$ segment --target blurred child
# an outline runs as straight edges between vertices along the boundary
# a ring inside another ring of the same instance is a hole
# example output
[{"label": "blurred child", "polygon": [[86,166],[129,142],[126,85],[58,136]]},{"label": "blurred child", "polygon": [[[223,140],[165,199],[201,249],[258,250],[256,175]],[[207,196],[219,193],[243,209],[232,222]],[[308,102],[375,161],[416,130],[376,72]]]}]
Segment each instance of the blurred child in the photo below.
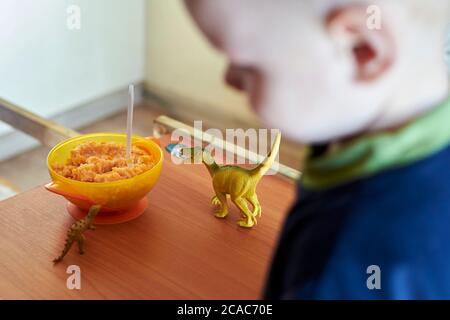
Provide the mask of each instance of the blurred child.
[{"label": "blurred child", "polygon": [[188,9],[211,43],[226,54],[231,64],[225,78],[229,84],[248,93],[254,110],[268,126],[280,128],[284,135],[309,146],[309,156],[305,161],[296,204],[286,219],[264,293],[265,298],[349,299],[380,298],[393,299],[450,298],[450,100],[448,96],[448,75],[443,50],[446,27],[450,20],[450,2],[446,0],[282,0],[186,0]]}]

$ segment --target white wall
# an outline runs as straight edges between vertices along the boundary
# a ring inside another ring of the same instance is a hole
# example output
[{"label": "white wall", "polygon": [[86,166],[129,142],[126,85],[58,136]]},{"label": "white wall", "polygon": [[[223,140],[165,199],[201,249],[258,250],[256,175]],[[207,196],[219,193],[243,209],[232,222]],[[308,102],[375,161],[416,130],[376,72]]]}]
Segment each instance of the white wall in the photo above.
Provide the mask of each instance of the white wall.
[{"label": "white wall", "polygon": [[198,107],[208,108],[210,112],[217,112],[218,115],[226,113],[251,122],[254,119],[246,98],[242,93],[232,89],[224,84],[223,77],[227,62],[225,57],[209,45],[206,40],[196,27],[184,6],[182,0],[147,0],[147,47],[146,80],[149,85],[160,88],[195,102]]},{"label": "white wall", "polygon": [[[91,100],[125,87],[128,83],[144,80],[145,36],[145,0],[0,0],[0,96],[43,116],[50,117]],[[81,30],[71,30],[67,29],[68,6],[74,4],[81,8]],[[11,130],[8,126],[0,123],[0,135]]]}]

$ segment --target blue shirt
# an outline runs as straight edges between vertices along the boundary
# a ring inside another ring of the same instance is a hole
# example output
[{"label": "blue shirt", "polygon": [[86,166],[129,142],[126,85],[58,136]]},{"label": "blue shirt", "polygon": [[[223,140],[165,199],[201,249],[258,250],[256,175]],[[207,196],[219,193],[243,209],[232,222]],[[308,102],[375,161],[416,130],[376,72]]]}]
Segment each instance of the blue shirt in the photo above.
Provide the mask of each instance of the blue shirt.
[{"label": "blue shirt", "polygon": [[[314,191],[299,187],[297,201],[286,219],[268,278],[264,295],[265,299],[450,299],[450,147],[417,162],[401,168],[388,170],[369,177],[326,190]],[[375,272],[367,272],[370,266],[379,266],[380,289],[369,289],[368,280]]]}]

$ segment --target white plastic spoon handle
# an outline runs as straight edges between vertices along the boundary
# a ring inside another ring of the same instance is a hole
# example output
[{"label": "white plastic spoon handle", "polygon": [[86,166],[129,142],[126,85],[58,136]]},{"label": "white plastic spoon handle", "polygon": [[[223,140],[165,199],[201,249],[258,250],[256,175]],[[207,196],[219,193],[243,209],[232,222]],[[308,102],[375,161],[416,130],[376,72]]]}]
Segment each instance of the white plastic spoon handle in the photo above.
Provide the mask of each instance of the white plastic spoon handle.
[{"label": "white plastic spoon handle", "polygon": [[132,140],[132,131],[133,119],[134,99],[134,85],[130,83],[129,88],[128,104],[127,121],[127,141],[126,154],[127,160],[131,160]]}]

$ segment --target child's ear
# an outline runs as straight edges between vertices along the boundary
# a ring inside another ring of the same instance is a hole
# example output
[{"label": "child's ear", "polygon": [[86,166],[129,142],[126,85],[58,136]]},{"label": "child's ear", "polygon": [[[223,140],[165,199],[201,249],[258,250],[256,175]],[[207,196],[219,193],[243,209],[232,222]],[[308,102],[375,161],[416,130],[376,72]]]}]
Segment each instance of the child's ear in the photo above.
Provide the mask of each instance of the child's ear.
[{"label": "child's ear", "polygon": [[[395,53],[394,42],[388,29],[381,19],[380,29],[369,28],[368,21],[371,17],[366,8],[362,6],[348,6],[336,9],[329,13],[326,20],[326,26],[330,36],[336,45],[338,50],[347,54],[352,57],[355,68],[355,77],[357,81],[368,82],[375,80],[382,76],[392,65],[395,60]],[[382,15],[378,18],[382,19]]]}]

